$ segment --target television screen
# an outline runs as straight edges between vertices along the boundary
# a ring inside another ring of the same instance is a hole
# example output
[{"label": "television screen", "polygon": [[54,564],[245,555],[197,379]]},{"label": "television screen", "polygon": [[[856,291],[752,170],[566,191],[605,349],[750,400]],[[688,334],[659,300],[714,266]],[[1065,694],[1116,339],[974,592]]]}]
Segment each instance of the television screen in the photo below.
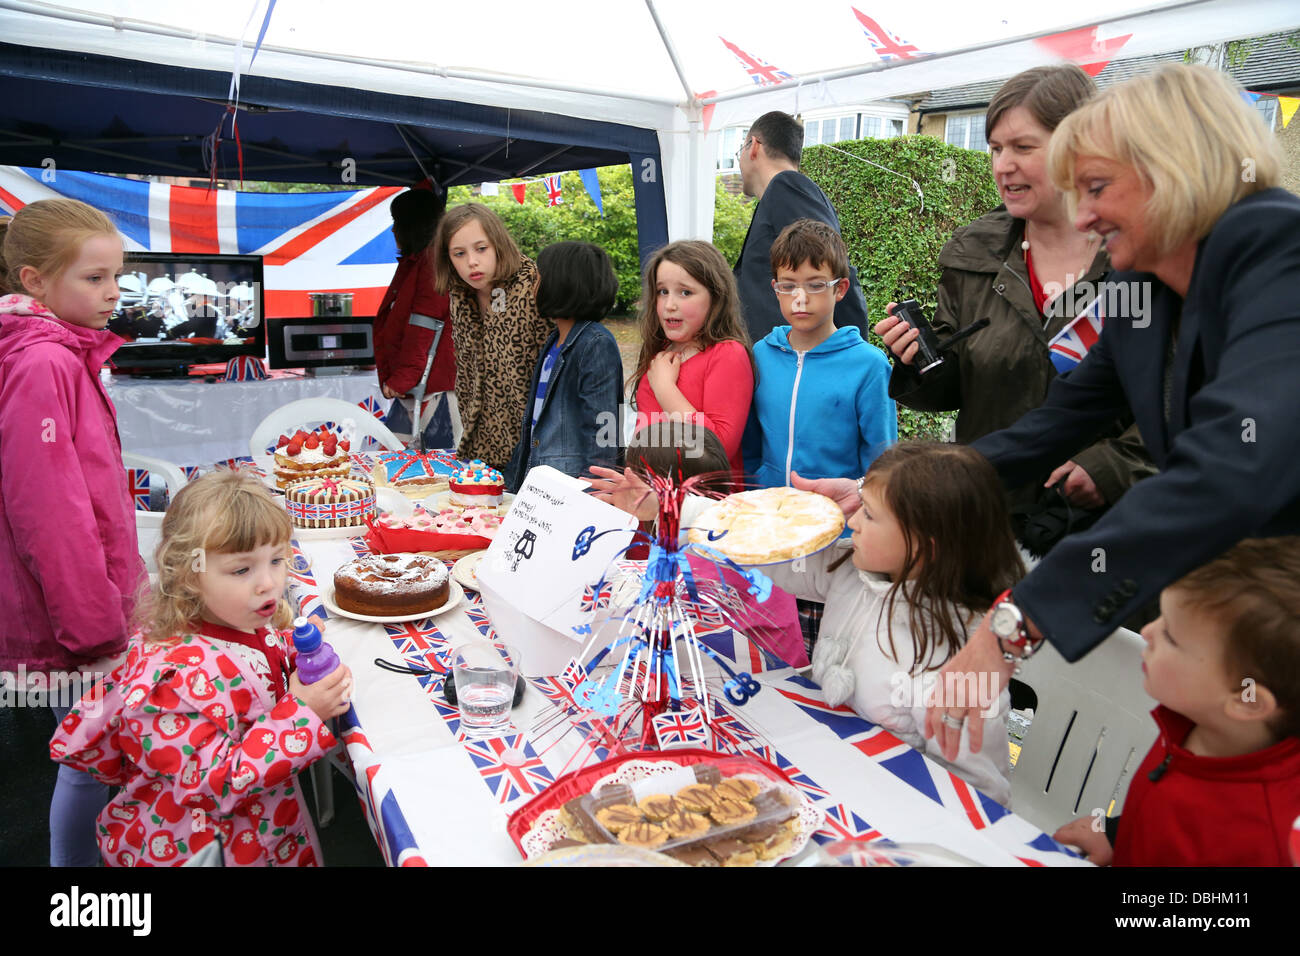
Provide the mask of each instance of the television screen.
[{"label": "television screen", "polygon": [[298,318],[274,318],[267,321],[268,364],[271,369],[336,366],[366,366],[374,364],[373,317],[317,316]]},{"label": "television screen", "polygon": [[111,357],[118,369],[138,371],[183,371],[186,366],[225,362],[238,355],[265,356],[266,339],[263,300],[263,265],[261,256],[213,254],[129,252],[119,284],[120,298],[107,328],[127,340]]}]

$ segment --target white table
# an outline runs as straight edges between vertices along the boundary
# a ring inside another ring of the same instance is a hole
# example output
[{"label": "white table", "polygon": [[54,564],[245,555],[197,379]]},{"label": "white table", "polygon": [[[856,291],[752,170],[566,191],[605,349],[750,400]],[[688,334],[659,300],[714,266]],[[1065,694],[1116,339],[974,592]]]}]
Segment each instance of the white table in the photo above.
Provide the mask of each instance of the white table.
[{"label": "white table", "polygon": [[[532,682],[511,718],[523,737],[511,744],[536,761],[540,778],[513,790],[506,776],[495,784],[452,730],[455,711],[443,702],[439,679],[394,674],[373,666],[376,656],[397,663],[422,662],[461,642],[481,638],[487,624],[481,605],[473,602],[428,620],[400,626],[406,633],[389,634],[383,626],[330,617],[325,637],[354,672],[354,727],[343,734],[371,828],[391,865],[511,865],[521,858],[506,830],[507,816],[563,773],[581,738],[572,733],[559,740],[534,734],[539,717],[556,711]],[[847,712],[825,708],[818,689],[787,669],[756,675],[765,688],[734,714],[760,740],[761,753],[782,768],[826,813],[837,815],[839,836],[935,844],[986,865],[1088,865],[1056,848],[1040,830],[999,806],[884,731]],[[319,590],[310,581],[330,582],[335,569],[355,555],[349,540],[299,541],[301,553],[312,564],[307,575],[300,562],[291,584],[292,596],[308,611],[319,606]]]},{"label": "white table", "polygon": [[164,459],[180,466],[203,466],[248,454],[248,438],[268,413],[295,400],[326,396],[357,404],[368,401],[385,412],[391,403],[380,391],[375,370],[311,377],[300,372],[274,373],[276,377],[259,381],[209,383],[200,378],[161,380],[114,375],[107,390],[117,410],[118,426],[123,450]]}]

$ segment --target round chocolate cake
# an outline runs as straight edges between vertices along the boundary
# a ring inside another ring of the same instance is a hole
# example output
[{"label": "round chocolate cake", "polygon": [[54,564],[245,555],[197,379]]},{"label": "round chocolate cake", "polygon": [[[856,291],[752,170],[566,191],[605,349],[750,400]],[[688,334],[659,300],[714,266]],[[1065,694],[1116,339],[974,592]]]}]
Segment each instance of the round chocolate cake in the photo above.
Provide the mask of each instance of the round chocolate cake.
[{"label": "round chocolate cake", "polygon": [[448,572],[442,561],[428,555],[400,554],[378,554],[356,559],[340,567],[334,574],[334,601],[342,610],[373,616],[404,616],[437,609],[447,602],[450,591]]}]

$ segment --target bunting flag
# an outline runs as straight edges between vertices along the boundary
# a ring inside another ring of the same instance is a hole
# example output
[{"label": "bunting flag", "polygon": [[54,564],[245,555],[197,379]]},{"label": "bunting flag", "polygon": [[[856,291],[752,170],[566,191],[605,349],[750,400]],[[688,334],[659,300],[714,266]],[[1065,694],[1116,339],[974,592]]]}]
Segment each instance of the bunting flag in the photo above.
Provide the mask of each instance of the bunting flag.
[{"label": "bunting flag", "polygon": [[596,205],[601,216],[604,215],[601,189],[596,168],[579,170],[580,178],[588,194]]},{"label": "bunting flag", "polygon": [[[703,107],[701,117],[702,117],[703,131],[707,134],[709,131],[714,112],[716,107],[716,103],[709,103]],[[698,99],[703,99],[717,95],[718,90],[710,90],[696,94]]]},{"label": "bunting flag", "polygon": [[527,183],[512,183],[510,188],[517,203],[524,204]]},{"label": "bunting flag", "polygon": [[1241,95],[1247,104],[1252,106],[1260,99],[1260,94],[1258,93],[1242,90]]},{"label": "bunting flag", "polygon": [[389,207],[400,187],[375,187],[355,191],[319,193],[257,193],[178,186],[86,172],[0,166],[0,213],[11,213],[35,201],[53,198],[74,198],[104,211],[121,231],[127,251],[248,254],[263,256],[265,315],[271,319],[312,315],[309,292],[352,292],[355,315],[374,315],[395,271],[397,255]]},{"label": "bunting flag", "polygon": [[482,183],[480,187],[480,196],[499,196],[499,184],[495,182],[491,183]]},{"label": "bunting flag", "polygon": [[752,79],[754,83],[760,86],[776,85],[793,78],[789,73],[778,69],[759,57],[752,56],[724,38],[719,36],[722,43],[735,55]]},{"label": "bunting flag", "polygon": [[563,203],[561,179],[561,174],[557,174],[553,176],[545,177],[545,187],[547,191],[548,199],[547,206],[552,207],[557,206]]},{"label": "bunting flag", "polygon": [[1035,39],[1036,43],[1056,55],[1079,65],[1084,72],[1095,78],[1109,63],[1132,36],[1128,34],[1103,41],[1098,40],[1098,27],[1092,26]]},{"label": "bunting flag", "polygon": [[1278,95],[1278,100],[1282,118],[1282,125],[1284,129],[1286,128],[1293,117],[1300,103],[1300,98]]},{"label": "bunting flag", "polygon": [[873,49],[882,60],[908,59],[928,55],[915,46],[908,43],[895,34],[885,29],[876,21],[855,8],[850,8],[859,22]]}]

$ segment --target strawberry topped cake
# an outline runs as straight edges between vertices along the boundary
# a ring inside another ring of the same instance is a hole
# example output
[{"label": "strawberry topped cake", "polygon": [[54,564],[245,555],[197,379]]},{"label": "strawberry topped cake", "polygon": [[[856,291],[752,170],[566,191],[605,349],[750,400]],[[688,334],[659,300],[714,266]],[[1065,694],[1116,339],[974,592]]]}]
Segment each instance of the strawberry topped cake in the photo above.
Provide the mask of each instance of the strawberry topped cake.
[{"label": "strawberry topped cake", "polygon": [[300,430],[291,436],[280,435],[274,452],[276,487],[283,489],[293,482],[307,478],[345,478],[350,474],[351,466],[349,458],[350,443],[324,426],[312,432]]},{"label": "strawberry topped cake", "polygon": [[417,505],[413,515],[403,519],[391,514],[383,514],[376,523],[382,527],[403,530],[424,531],[441,534],[472,535],[490,539],[494,537],[503,519],[494,509],[473,506],[462,509],[446,508],[436,513],[432,513]]},{"label": "strawberry topped cake", "polygon": [[449,481],[450,503],[455,506],[466,507],[470,506],[493,507],[501,504],[504,494],[504,479],[501,473],[480,460],[476,459],[460,467]]}]

